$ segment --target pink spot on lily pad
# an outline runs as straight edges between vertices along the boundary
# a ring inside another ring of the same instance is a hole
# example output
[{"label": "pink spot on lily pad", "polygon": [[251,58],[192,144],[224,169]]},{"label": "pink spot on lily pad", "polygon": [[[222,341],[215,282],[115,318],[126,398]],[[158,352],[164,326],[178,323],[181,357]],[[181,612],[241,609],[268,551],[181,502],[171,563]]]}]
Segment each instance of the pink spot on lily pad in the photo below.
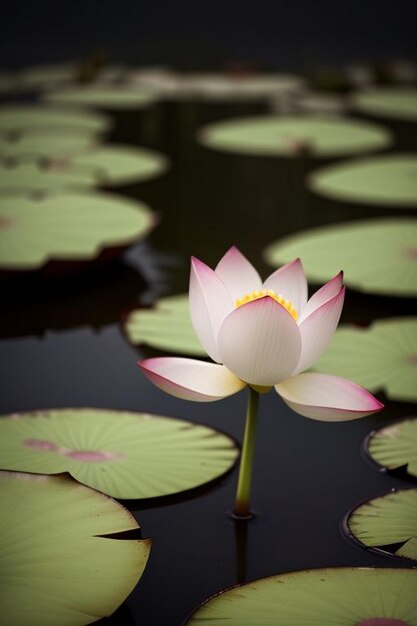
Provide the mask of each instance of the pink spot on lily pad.
[{"label": "pink spot on lily pad", "polygon": [[43,451],[58,451],[59,447],[54,443],[50,441],[38,439],[28,439],[23,441],[24,445],[33,449]]},{"label": "pink spot on lily pad", "polygon": [[121,457],[122,455],[116,453],[99,451],[89,450],[67,450],[61,453],[74,460],[86,462],[107,462]]},{"label": "pink spot on lily pad", "polygon": [[13,217],[9,216],[0,216],[0,228],[9,228],[13,226],[16,220]]},{"label": "pink spot on lily pad", "polygon": [[413,259],[417,259],[417,247],[412,247],[408,249],[407,248],[406,254],[409,258]]},{"label": "pink spot on lily pad", "polygon": [[401,619],[395,619],[395,617],[372,617],[370,618],[361,620],[361,621],[356,623],[355,626],[409,626],[408,622],[405,622]]}]

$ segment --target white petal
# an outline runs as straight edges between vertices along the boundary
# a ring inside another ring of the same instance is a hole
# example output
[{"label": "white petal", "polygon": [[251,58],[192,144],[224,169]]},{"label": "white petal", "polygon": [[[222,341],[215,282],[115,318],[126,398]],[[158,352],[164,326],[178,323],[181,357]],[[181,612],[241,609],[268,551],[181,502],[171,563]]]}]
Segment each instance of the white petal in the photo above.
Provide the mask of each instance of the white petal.
[{"label": "white petal", "polygon": [[228,291],[221,280],[214,271],[198,259],[193,258],[191,266],[189,296],[190,316],[195,331],[201,343],[211,358],[219,363],[220,359],[217,343],[217,336],[219,327],[224,319],[234,308],[233,302]]},{"label": "white petal", "polygon": [[299,359],[301,351],[301,338],[297,324],[287,310],[270,297],[263,297],[236,308],[224,321],[219,331],[218,344],[222,362],[239,378],[251,384],[262,386],[269,386],[287,378],[291,374]]},{"label": "white petal", "polygon": [[261,289],[262,283],[258,273],[252,265],[240,251],[234,245],[226,253],[219,262],[215,271],[227,288],[232,298],[233,302],[247,294]]},{"label": "white petal", "polygon": [[302,346],[300,359],[292,375],[294,375],[307,369],[313,365],[323,353],[330,342],[337,327],[343,307],[345,292],[345,287],[338,294],[314,311],[299,325],[299,329],[302,340]]},{"label": "white petal", "polygon": [[220,400],[241,390],[246,385],[235,376],[224,366],[186,358],[164,357],[145,359],[137,364],[145,374],[157,387],[174,396],[184,399],[203,402]]},{"label": "white petal", "polygon": [[270,275],[263,285],[263,289],[270,289],[281,295],[292,303],[299,314],[307,302],[308,290],[307,282],[300,258],[292,262],[285,265]]},{"label": "white petal", "polygon": [[339,377],[316,373],[304,373],[289,379],[275,386],[277,392],[293,410],[303,416],[322,421],[342,421],[356,419],[380,411],[384,406],[366,390],[350,381]]},{"label": "white petal", "polygon": [[298,320],[299,324],[315,310],[339,293],[342,287],[343,279],[343,272],[341,272],[316,291],[312,296],[302,310]]}]

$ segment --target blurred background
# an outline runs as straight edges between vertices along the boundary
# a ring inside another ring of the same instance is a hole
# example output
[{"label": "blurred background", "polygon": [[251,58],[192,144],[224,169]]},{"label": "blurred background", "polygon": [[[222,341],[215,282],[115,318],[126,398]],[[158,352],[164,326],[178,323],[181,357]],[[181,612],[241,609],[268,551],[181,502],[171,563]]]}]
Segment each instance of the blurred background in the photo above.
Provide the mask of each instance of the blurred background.
[{"label": "blurred background", "polygon": [[17,2],[3,7],[0,67],[0,281],[1,289],[0,360],[3,388],[0,407],[2,414],[54,407],[97,407],[158,413],[209,425],[242,440],[245,401],[242,394],[213,405],[197,405],[168,397],[149,383],[135,365],[139,358],[167,354],[204,357],[188,320],[187,297],[190,255],[195,255],[213,267],[233,243],[252,261],[263,277],[297,256],[302,257],[311,292],[343,268],[348,288],[342,323],[348,327],[348,344],[358,346],[347,359],[343,335],[318,370],[348,377],[372,390],[387,406],[381,415],[342,424],[326,424],[296,417],[274,393],[262,398],[253,499],[257,516],[242,541],[226,513],[233,499],[236,471],[211,489],[167,502],[127,503],[142,526],[143,535],[155,540],[151,560],[142,580],[120,612],[124,624],[179,625],[200,601],[230,585],[279,572],[313,567],[389,565],[405,566],[398,558],[353,547],[338,530],[345,513],[363,500],[407,484],[408,472],[381,473],[363,459],[362,443],[371,430],[415,413],[417,254],[417,67],[415,2],[255,2],[108,2]]}]

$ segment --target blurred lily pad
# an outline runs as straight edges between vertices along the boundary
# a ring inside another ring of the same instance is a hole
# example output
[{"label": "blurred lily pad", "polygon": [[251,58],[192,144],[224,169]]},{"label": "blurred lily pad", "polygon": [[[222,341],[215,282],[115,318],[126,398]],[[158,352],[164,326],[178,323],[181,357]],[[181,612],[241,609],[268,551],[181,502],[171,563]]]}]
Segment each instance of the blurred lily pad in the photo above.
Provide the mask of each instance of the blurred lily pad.
[{"label": "blurred lily pad", "polygon": [[206,601],[187,621],[188,626],[212,622],[234,626],[251,626],[258,624],[264,626],[322,626],[386,626],[417,626],[417,609],[415,598],[417,570],[411,569],[347,567],[298,571],[262,578],[220,593]]},{"label": "blurred lily pad", "polygon": [[76,154],[93,146],[97,140],[97,133],[85,130],[73,130],[58,129],[45,131],[43,128],[38,128],[21,131],[15,136],[8,136],[4,134],[0,134],[0,159],[17,159],[21,160],[41,158],[61,158]]},{"label": "blurred lily pad", "polygon": [[315,192],[335,200],[384,206],[417,208],[417,154],[396,154],[392,154],[334,165],[316,170],[308,179],[308,186]]},{"label": "blurred lily pad", "polygon": [[145,568],[150,549],[150,540],[118,540],[111,535],[130,530],[138,530],[139,526],[133,516],[117,502],[64,476],[40,476],[10,472],[0,472],[0,497],[2,512],[0,536],[0,595],[2,599],[2,615],[1,622],[3,626],[81,626],[111,615],[137,584]]},{"label": "blurred lily pad", "polygon": [[93,260],[103,249],[125,247],[145,236],[153,224],[154,219],[148,207],[142,203],[110,194],[90,193],[68,193],[39,198],[18,196],[0,197],[0,270],[31,270],[38,269],[49,260],[67,261]]},{"label": "blurred lily pad", "polygon": [[149,498],[174,494],[200,486],[221,476],[233,467],[238,455],[238,450],[235,444],[229,437],[210,428],[168,417],[154,416],[147,414],[88,408],[61,409],[7,416],[0,419],[0,467],[11,470],[50,474],[68,472],[78,481],[114,497],[125,499]]},{"label": "blurred lily pad", "polygon": [[350,327],[337,329],[330,345],[314,367],[316,371],[337,375],[353,381],[372,391],[384,389],[388,397],[394,400],[417,402],[416,368],[417,352],[417,317],[401,317],[376,321],[369,328],[359,329]]},{"label": "blurred lily pad", "polygon": [[299,257],[303,259],[303,264],[309,279],[318,282],[323,282],[328,280],[342,269],[345,271],[345,282],[350,286],[366,292],[399,296],[417,296],[417,265],[415,261],[417,253],[417,222],[412,219],[383,218],[351,222],[308,230],[285,238],[270,245],[265,250],[264,255],[267,262],[274,266],[278,266]]},{"label": "blurred lily pad", "polygon": [[335,157],[383,149],[392,143],[391,133],[383,127],[346,118],[299,116],[265,116],[239,119],[214,124],[201,129],[198,134],[199,141],[207,147],[223,151],[256,156],[294,156],[306,150],[313,157]]},{"label": "blurred lily pad", "polygon": [[417,89],[412,87],[396,87],[392,88],[377,88],[367,91],[359,92],[353,99],[352,103],[355,109],[363,113],[379,117],[390,118],[407,121],[417,121]]},{"label": "blurred lily pad", "polygon": [[[42,149],[48,150],[48,144],[39,139],[33,146],[33,151],[38,150],[38,160],[35,153],[34,158],[29,160],[23,159],[16,162],[4,162],[0,166],[0,193],[43,192],[48,192],[74,188],[88,188],[96,186],[113,186],[145,181],[161,174],[167,169],[168,161],[164,156],[148,150],[119,146],[104,146],[94,145],[83,151],[75,151],[75,145],[73,153],[68,147],[67,153],[60,156],[59,150],[65,151],[65,139],[58,149],[56,155],[41,154]],[[54,149],[54,145],[49,144],[50,152]],[[45,162],[41,157],[46,158],[51,157]]]},{"label": "blurred lily pad", "polygon": [[152,90],[128,84],[122,84],[110,85],[97,82],[92,85],[74,87],[48,92],[44,95],[44,100],[51,103],[66,105],[75,105],[99,108],[113,110],[139,109],[151,106],[157,99],[156,95]]},{"label": "blurred lily pad", "polygon": [[364,546],[372,548],[380,548],[397,556],[417,560],[417,489],[402,489],[404,490],[393,491],[362,504],[353,510],[346,520],[347,531]]},{"label": "blurred lily pad", "polygon": [[110,117],[97,113],[75,108],[68,109],[42,105],[10,105],[0,107],[0,133],[15,134],[30,129],[43,129],[47,131],[54,129],[62,129],[78,131],[89,131],[95,133],[103,132],[110,129],[112,122]]},{"label": "blurred lily pad", "polygon": [[189,313],[188,294],[181,294],[160,299],[152,309],[141,308],[132,310],[125,319],[123,326],[129,341],[135,345],[145,344],[161,350],[188,355],[207,355],[198,340],[192,325]]},{"label": "blurred lily pad", "polygon": [[399,468],[406,467],[409,475],[417,477],[417,418],[410,418],[374,431],[367,441],[367,451],[371,458],[383,467],[392,470]]}]

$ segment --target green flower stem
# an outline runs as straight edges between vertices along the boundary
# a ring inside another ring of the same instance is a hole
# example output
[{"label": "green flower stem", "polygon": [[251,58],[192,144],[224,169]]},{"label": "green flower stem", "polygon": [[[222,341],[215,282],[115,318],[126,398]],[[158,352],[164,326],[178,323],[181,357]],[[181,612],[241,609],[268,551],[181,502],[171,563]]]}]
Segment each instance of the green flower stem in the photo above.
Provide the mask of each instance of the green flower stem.
[{"label": "green flower stem", "polygon": [[243,445],[240,464],[239,474],[234,513],[235,517],[244,518],[250,517],[250,494],[256,430],[258,413],[259,393],[250,387],[248,392],[250,392],[247,410],[246,421]]}]

